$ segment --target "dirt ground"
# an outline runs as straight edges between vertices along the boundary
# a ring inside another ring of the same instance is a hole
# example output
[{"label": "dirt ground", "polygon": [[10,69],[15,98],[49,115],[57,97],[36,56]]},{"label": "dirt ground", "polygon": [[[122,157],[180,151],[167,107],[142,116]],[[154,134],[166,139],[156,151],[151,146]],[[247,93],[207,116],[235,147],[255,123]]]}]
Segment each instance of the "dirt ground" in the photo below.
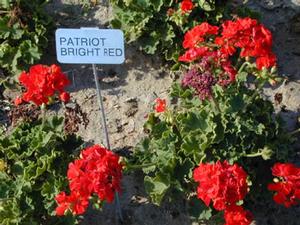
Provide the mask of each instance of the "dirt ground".
[{"label": "dirt ground", "polygon": [[[126,45],[126,60],[124,64],[115,66],[108,65],[98,66],[101,85],[103,90],[104,102],[112,150],[123,149],[130,149],[139,141],[143,134],[143,124],[145,120],[145,115],[151,110],[155,98],[159,97],[163,98],[167,96],[168,90],[174,79],[167,67],[162,64],[158,58],[142,54],[136,46]],[[282,94],[282,101],[276,104],[277,113],[281,114],[286,121],[288,129],[292,130],[299,126],[298,121],[300,109],[300,0],[271,0],[261,1],[249,0],[247,5],[261,13],[262,21],[272,32],[274,36],[274,50],[278,57],[279,72],[288,80],[278,87],[267,87],[264,91],[265,96],[274,102],[274,97],[277,93]],[[165,203],[162,207],[154,206],[146,197],[141,174],[131,174],[125,176],[123,182],[123,192],[121,198],[121,204],[125,221],[121,224],[136,225],[196,225],[188,217],[183,203],[169,204]],[[90,121],[86,129],[82,126],[78,133],[86,142],[95,143],[103,143],[104,138],[102,134],[101,121],[91,65],[61,65],[73,81],[72,85],[69,90],[73,99],[80,105]],[[89,9],[85,13],[78,0],[56,0],[48,7],[58,27],[67,28],[94,27],[107,27],[111,12],[111,8],[101,4]],[[258,206],[255,215],[257,225],[299,225],[297,218],[300,214],[300,209],[286,210],[272,205],[268,211]],[[107,204],[102,211],[89,210],[81,225],[99,225],[118,224],[115,218],[115,207]],[[54,48],[54,39],[44,59],[45,64],[57,63]]]}]

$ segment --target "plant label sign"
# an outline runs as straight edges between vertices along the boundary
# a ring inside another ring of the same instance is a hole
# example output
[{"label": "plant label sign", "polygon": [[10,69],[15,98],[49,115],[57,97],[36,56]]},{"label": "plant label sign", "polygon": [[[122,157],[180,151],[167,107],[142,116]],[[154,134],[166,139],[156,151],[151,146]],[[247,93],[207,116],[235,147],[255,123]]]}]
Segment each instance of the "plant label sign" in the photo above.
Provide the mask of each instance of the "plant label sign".
[{"label": "plant label sign", "polygon": [[124,36],[122,31],[117,29],[109,29],[87,28],[83,28],[79,29],[57,29],[55,34],[56,40],[56,45],[57,59],[60,63],[83,64],[121,64],[125,61],[124,44]]}]

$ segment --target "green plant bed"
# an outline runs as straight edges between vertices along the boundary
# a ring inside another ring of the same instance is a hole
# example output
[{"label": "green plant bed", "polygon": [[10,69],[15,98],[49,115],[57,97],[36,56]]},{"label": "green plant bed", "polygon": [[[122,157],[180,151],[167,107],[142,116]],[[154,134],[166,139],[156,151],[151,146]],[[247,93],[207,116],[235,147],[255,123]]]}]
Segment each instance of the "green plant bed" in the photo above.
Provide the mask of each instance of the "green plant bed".
[{"label": "green plant bed", "polygon": [[222,17],[222,13],[224,12],[225,2],[212,0],[208,1],[194,1],[194,7],[191,13],[181,13],[179,4],[180,2],[172,0],[146,0],[140,1],[134,0],[130,1],[116,0],[112,0],[111,3],[113,5],[114,15],[114,19],[110,22],[114,28],[120,28],[125,32],[125,36],[128,42],[138,41],[142,50],[149,54],[159,53],[165,56],[166,60],[173,60],[176,62],[182,48],[181,45],[184,33],[190,28],[199,22],[208,21],[216,24]]},{"label": "green plant bed", "polygon": [[[256,199],[267,193],[266,185],[272,181],[272,177],[270,167],[277,161],[285,161],[294,154],[292,148],[293,136],[284,131],[281,119],[274,114],[274,109],[271,102],[260,97],[257,91],[249,89],[245,87],[243,74],[239,74],[237,82],[224,88],[218,85],[214,86],[211,99],[201,100],[192,88],[185,88],[180,84],[174,84],[171,90],[171,94],[173,105],[168,106],[163,113],[150,113],[144,127],[147,136],[136,146],[132,157],[127,162],[127,169],[142,169],[145,175],[144,181],[146,190],[154,203],[159,205],[164,200],[170,200],[181,196],[189,202],[192,217],[198,220],[208,219],[213,215],[213,219],[218,219],[220,213],[211,208],[207,208],[203,203],[195,198],[196,185],[193,179],[193,170],[201,163],[209,163],[227,160],[230,164],[237,163],[243,167],[249,176],[248,184],[250,187],[250,191],[245,201],[255,203]],[[269,191],[267,197],[271,200],[271,195]],[[260,191],[261,187],[265,187],[265,191]]]},{"label": "green plant bed", "polygon": [[[5,76],[15,77],[19,75],[22,70],[27,70],[30,65],[36,63],[41,58],[43,50],[47,48],[48,41],[47,37],[53,20],[45,13],[44,7],[48,0],[35,0],[31,1],[23,0],[4,0],[0,2],[0,12],[1,16],[0,21],[0,68],[4,73]],[[3,79],[0,82],[2,84]]]},{"label": "green plant bed", "polygon": [[186,50],[184,54],[179,57],[179,61],[188,63],[180,84],[173,84],[170,95],[172,104],[167,105],[165,99],[156,99],[155,112],[150,113],[144,127],[146,136],[136,147],[132,157],[127,160],[127,170],[142,169],[145,175],[144,180],[145,188],[154,204],[160,205],[162,201],[167,201],[180,197],[187,201],[191,212],[190,216],[196,220],[206,220],[213,224],[219,224],[224,221],[226,225],[246,224],[250,225],[254,219],[252,213],[244,208],[261,201],[266,202],[272,198],[278,204],[290,207],[299,204],[299,176],[300,168],[290,163],[286,162],[295,155],[291,144],[295,141],[294,136],[299,130],[288,133],[284,128],[281,118],[276,115],[272,103],[261,97],[261,90],[268,81],[271,85],[275,85],[281,80],[276,73],[276,57],[272,50],[272,35],[270,31],[256,20],[247,17],[223,21],[221,25],[215,26],[205,22],[198,25],[186,32],[183,42],[183,46]]},{"label": "green plant bed", "polygon": [[[111,21],[112,28],[122,29],[125,33],[125,37],[128,43],[137,42],[137,43],[141,50],[148,54],[158,54],[164,57],[166,61],[174,62],[177,63],[179,55],[182,54],[183,50],[182,43],[185,32],[199,23],[206,21],[212,24],[219,24],[222,20],[231,18],[232,13],[241,16],[249,16],[256,18],[260,15],[242,6],[236,7],[232,5],[230,1],[208,0],[210,1],[196,0],[192,1],[194,7],[189,11],[184,12],[181,8],[182,1],[168,0],[110,0],[113,7],[114,18]],[[173,69],[178,68],[179,64],[173,66]]]},{"label": "green plant bed", "polygon": [[62,217],[56,217],[55,214],[56,203],[54,199],[57,194],[68,185],[66,174],[68,164],[79,154],[78,150],[82,143],[81,139],[73,135],[67,137],[63,131],[63,118],[53,117],[42,123],[40,120],[34,123],[23,123],[18,126],[8,135],[2,135],[0,138],[0,220],[2,225],[21,224],[74,224],[74,220],[72,216]]}]

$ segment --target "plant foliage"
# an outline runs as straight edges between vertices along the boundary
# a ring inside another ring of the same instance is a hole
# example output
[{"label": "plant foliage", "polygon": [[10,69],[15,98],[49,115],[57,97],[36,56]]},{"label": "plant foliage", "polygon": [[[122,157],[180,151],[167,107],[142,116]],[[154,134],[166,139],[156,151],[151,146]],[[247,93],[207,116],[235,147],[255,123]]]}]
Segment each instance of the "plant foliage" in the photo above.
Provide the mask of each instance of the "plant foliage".
[{"label": "plant foliage", "polygon": [[42,52],[47,46],[47,41],[48,29],[51,24],[51,18],[46,13],[44,9],[45,4],[49,1],[45,0],[35,0],[31,1],[21,0],[1,0],[0,5],[0,15],[1,13],[0,22],[0,67],[4,72],[5,75],[12,75],[17,76],[23,70],[28,69],[28,65],[33,64],[41,58]]},{"label": "plant foliage", "polygon": [[[173,107],[169,106],[164,113],[151,113],[144,127],[147,135],[136,147],[132,158],[128,160],[128,168],[138,168],[141,164],[145,175],[144,181],[146,190],[154,203],[159,205],[166,196],[172,197],[171,193],[181,193],[188,199],[193,197],[194,185],[192,178],[192,171],[201,162],[215,162],[219,160],[227,160],[231,163],[237,162],[245,168],[254,178],[260,169],[252,167],[266,160],[286,160],[290,153],[290,136],[284,132],[281,120],[274,116],[274,110],[271,102],[260,97],[258,93],[245,87],[245,73],[239,73],[237,82],[224,88],[216,84],[213,89],[213,99],[202,100],[195,94],[195,90],[183,87],[179,84],[174,84],[171,91],[172,102],[177,102]],[[211,211],[204,210],[203,204],[199,205],[200,210],[199,217],[206,220],[211,215]]]},{"label": "plant foliage", "polygon": [[111,1],[114,11],[114,18],[111,22],[111,25],[115,28],[120,28],[125,32],[125,36],[128,42],[132,42],[138,40],[142,50],[149,54],[159,53],[165,56],[166,60],[172,60],[177,61],[179,55],[182,48],[181,45],[183,38],[183,34],[190,28],[196,24],[203,21],[208,21],[212,23],[217,23],[222,17],[222,13],[224,10],[225,2],[214,0],[204,1],[200,0],[194,1],[195,6],[191,13],[185,13],[181,11],[179,1],[171,0],[113,0]]},{"label": "plant foliage", "polygon": [[15,128],[10,135],[0,137],[0,216],[1,224],[5,225],[18,224],[75,224],[72,217],[59,218],[54,216],[55,214],[56,203],[54,199],[61,189],[66,188],[68,183],[65,176],[67,169],[68,163],[72,161],[76,155],[74,150],[80,147],[82,141],[78,138],[74,136],[67,136],[63,134],[63,118],[53,117],[46,120],[43,125],[40,121],[33,123],[24,123]]}]

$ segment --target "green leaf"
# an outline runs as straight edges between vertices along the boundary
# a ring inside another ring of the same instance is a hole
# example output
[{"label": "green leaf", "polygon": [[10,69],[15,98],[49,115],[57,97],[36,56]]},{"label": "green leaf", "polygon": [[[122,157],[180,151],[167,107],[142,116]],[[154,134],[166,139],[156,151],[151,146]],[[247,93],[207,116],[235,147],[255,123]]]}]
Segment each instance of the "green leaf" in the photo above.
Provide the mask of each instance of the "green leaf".
[{"label": "green leaf", "polygon": [[149,193],[150,196],[153,203],[159,205],[163,199],[164,196],[170,187],[170,179],[169,175],[165,174],[157,173],[154,178],[149,176],[145,176],[144,181],[145,189],[147,193]]},{"label": "green leaf", "polygon": [[242,83],[246,82],[247,81],[248,73],[246,72],[240,72],[237,76],[237,80]]},{"label": "green leaf", "polygon": [[158,36],[159,36],[156,32],[152,32],[148,37],[148,35],[142,38],[141,41],[141,46],[144,51],[148,54],[154,54],[156,51],[159,44],[159,41]]},{"label": "green leaf", "polygon": [[191,217],[197,220],[208,220],[211,218],[212,214],[212,209],[208,207],[200,200],[196,198],[192,198],[189,202],[189,213]]},{"label": "green leaf", "polygon": [[195,166],[194,162],[189,158],[186,158],[181,165],[178,165],[175,171],[175,175],[176,177],[179,181],[183,181],[185,179],[191,179],[192,177],[193,170]]},{"label": "green leaf", "polygon": [[62,122],[64,122],[64,118],[62,117],[52,116],[54,117],[52,117],[49,119],[48,120],[50,127],[50,128],[55,129],[56,132],[63,132],[64,123]]},{"label": "green leaf", "polygon": [[[223,14],[221,13],[225,4],[217,4],[214,0],[206,1],[200,1],[194,9],[192,14],[189,16],[179,15],[179,11],[177,11],[179,2],[172,0],[131,0],[121,1],[113,0],[111,2],[113,9],[113,18],[111,22],[112,27],[123,30],[128,43],[135,41],[137,42],[141,50],[142,50],[149,54],[153,54],[158,53],[169,61],[178,62],[178,56],[183,52],[182,44],[184,33],[195,25],[195,21],[199,22],[210,21],[217,22]],[[168,10],[175,9],[173,16],[168,15]]]},{"label": "green leaf", "polygon": [[[0,67],[4,69],[4,76],[14,78],[19,75],[20,72],[28,69],[28,66],[37,62],[41,58],[42,50],[46,48],[48,43],[47,36],[49,33],[52,21],[45,11],[44,7],[47,0],[34,0],[29,2],[24,0],[13,1],[5,0],[1,0],[0,5],[1,10],[0,27]],[[8,49],[7,46],[11,46]]]},{"label": "green leaf", "polygon": [[[7,168],[4,172],[0,171],[0,198],[5,198],[0,200],[0,218],[5,218],[5,224],[44,224],[46,217],[49,224],[58,224],[55,220],[62,220],[61,224],[67,224],[63,218],[57,219],[54,215],[56,204],[54,200],[55,196],[66,188],[68,183],[66,177],[67,167],[70,162],[74,160],[75,153],[74,152],[81,144],[80,140],[70,136],[66,136],[62,133],[61,124],[63,120],[55,116],[53,119],[49,118],[43,125],[40,120],[33,123],[21,123],[11,132],[4,137],[0,136],[0,158],[6,158]],[[74,223],[74,219],[67,218],[67,221]]]},{"label": "green leaf", "polygon": [[10,5],[10,0],[1,0],[0,3],[0,8],[8,9]]},{"label": "green leaf", "polygon": [[228,109],[225,111],[228,113],[234,113],[239,111],[243,109],[244,109],[245,105],[245,103],[242,96],[238,95],[234,96],[230,98],[228,103],[229,103]]},{"label": "green leaf", "polygon": [[153,7],[154,10],[159,11],[160,11],[162,6],[163,6],[164,2],[164,0],[153,0],[151,1],[150,2],[150,3]]},{"label": "green leaf", "polygon": [[198,0],[199,7],[200,7],[205,11],[214,11],[215,9],[215,1],[213,0]]},{"label": "green leaf", "polygon": [[110,23],[112,27],[112,28],[117,29],[121,29],[122,25],[122,22],[119,20],[115,18],[116,19],[111,20]]},{"label": "green leaf", "polygon": [[200,152],[200,148],[198,140],[195,134],[191,133],[190,135],[185,136],[184,140],[183,138],[183,144],[182,142],[181,148],[183,151],[185,155],[190,156],[194,155],[196,151],[197,152]]},{"label": "green leaf", "polygon": [[12,39],[16,40],[21,39],[24,33],[24,30],[20,29],[16,27],[14,27],[11,31],[11,35]]},{"label": "green leaf", "polygon": [[24,173],[24,166],[22,162],[18,161],[17,160],[11,168],[11,172],[17,176],[22,176]]}]

